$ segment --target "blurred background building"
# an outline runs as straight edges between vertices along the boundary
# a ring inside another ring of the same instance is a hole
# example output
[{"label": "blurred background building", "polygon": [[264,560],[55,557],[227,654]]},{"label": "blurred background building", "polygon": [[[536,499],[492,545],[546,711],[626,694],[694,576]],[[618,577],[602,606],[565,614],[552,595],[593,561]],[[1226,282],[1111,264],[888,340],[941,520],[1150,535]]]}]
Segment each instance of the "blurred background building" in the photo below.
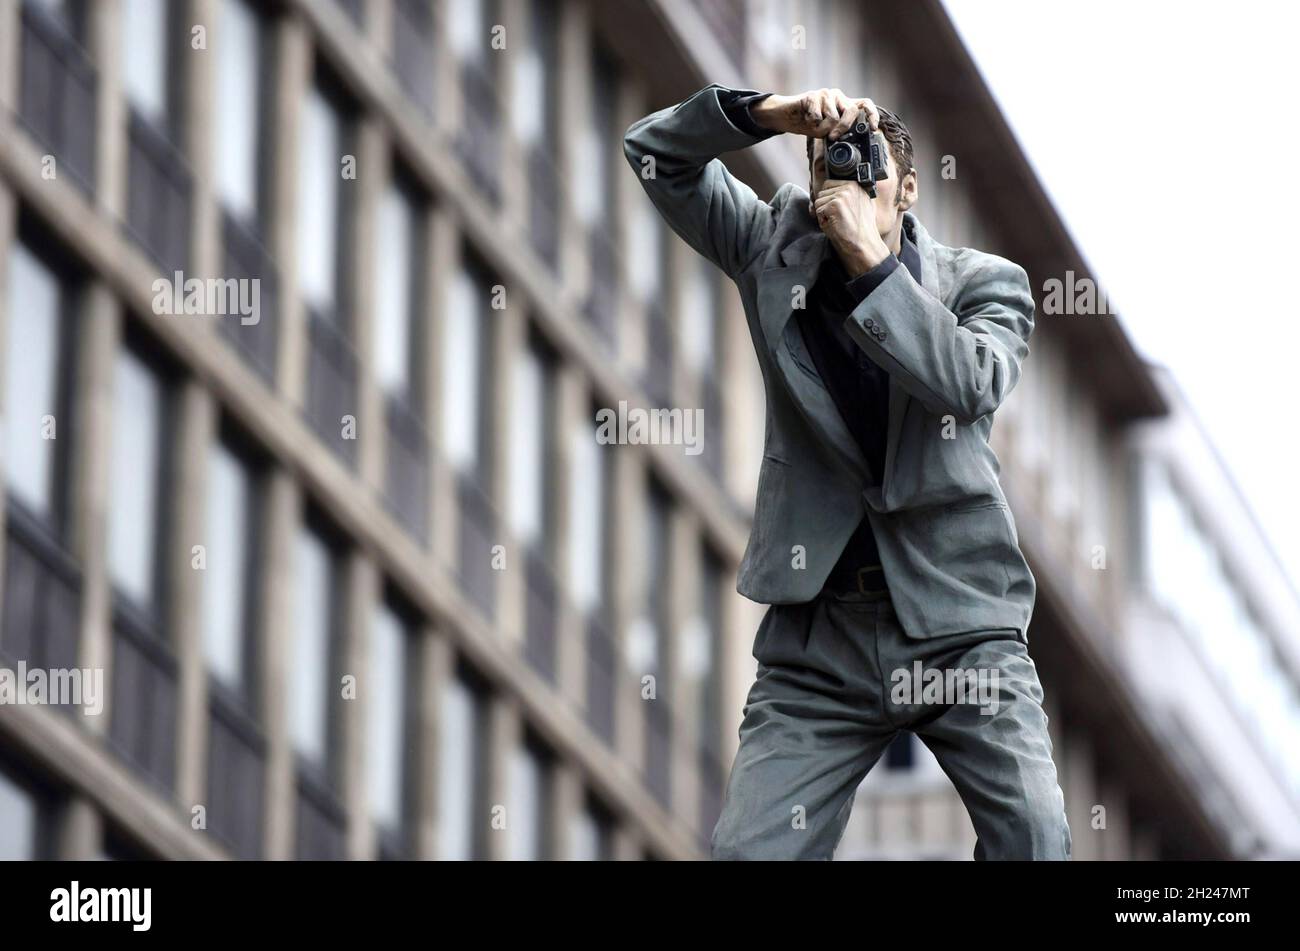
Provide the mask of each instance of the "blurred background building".
[{"label": "blurred background building", "polygon": [[[0,667],[104,668],[108,697],[98,718],[51,706],[0,705],[0,857],[335,858],[694,858],[706,855],[754,663],[749,649],[763,610],[733,593],[763,444],[762,388],[735,293],[661,224],[621,155],[624,128],[710,82],[789,93],[827,84],[867,94],[899,111],[913,130],[921,179],[919,214],[940,241],[1000,252],[1025,266],[1034,284],[1089,272],[937,1],[759,0],[0,0],[0,392],[3,427]],[[1170,380],[1140,359],[1114,316],[1041,316],[1025,375],[994,428],[1005,484],[1040,590],[1032,633],[1078,858],[1218,858],[1300,854],[1300,602]],[[860,789],[842,858],[970,857],[975,837],[957,795],[923,745],[903,734]],[[595,410],[630,405],[705,409],[704,451],[596,443]],[[159,313],[153,282],[183,277],[258,280],[259,320]],[[728,161],[762,195],[807,176],[801,142],[773,139]]]}]

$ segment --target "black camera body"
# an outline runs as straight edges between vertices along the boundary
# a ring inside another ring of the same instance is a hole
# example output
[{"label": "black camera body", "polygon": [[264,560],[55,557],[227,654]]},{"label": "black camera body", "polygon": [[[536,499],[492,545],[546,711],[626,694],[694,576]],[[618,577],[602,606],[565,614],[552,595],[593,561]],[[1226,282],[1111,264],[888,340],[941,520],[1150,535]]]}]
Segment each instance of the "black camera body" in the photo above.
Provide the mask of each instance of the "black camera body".
[{"label": "black camera body", "polygon": [[871,130],[867,116],[864,112],[859,115],[851,129],[827,147],[825,158],[828,178],[833,179],[857,181],[864,186],[872,197],[876,196],[875,182],[888,178],[887,161],[887,143],[882,133]]}]

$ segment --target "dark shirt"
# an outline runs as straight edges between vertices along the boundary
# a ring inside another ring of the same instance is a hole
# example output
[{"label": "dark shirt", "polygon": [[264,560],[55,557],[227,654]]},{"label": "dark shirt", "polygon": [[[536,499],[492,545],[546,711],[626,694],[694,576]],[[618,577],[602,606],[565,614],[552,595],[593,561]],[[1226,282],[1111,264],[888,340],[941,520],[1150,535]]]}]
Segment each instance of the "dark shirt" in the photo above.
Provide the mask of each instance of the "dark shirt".
[{"label": "dark shirt", "polygon": [[851,433],[865,456],[873,483],[879,486],[883,474],[887,437],[889,382],[887,373],[872,361],[844,327],[850,313],[902,263],[917,283],[922,282],[919,250],[904,231],[899,257],[890,256],[874,268],[850,281],[835,250],[828,248],[810,297],[810,304],[800,315],[799,328],[819,375],[825,384]]},{"label": "dark shirt", "polygon": [[767,97],[771,93],[755,93],[745,94],[735,91],[719,92],[719,101],[729,121],[740,130],[760,139],[764,139],[777,135],[775,131],[765,129],[754,122],[749,112],[749,107]]},{"label": "dark shirt", "polygon": [[[871,481],[879,486],[884,470],[888,431],[889,379],[887,373],[871,360],[843,326],[850,313],[899,266],[899,258],[892,256],[853,280],[849,280],[837,254],[828,248],[806,309],[799,314],[799,328],[818,373],[867,462]],[[841,587],[851,583],[857,569],[880,565],[879,553],[868,518],[864,515],[832,573],[832,585]],[[921,280],[920,255],[911,239],[903,233],[900,251],[901,260],[918,284]]]},{"label": "dark shirt", "polygon": [[[883,476],[888,430],[889,378],[885,371],[874,363],[843,327],[850,313],[902,263],[919,285],[922,278],[919,251],[904,229],[898,258],[892,255],[872,269],[850,280],[836,252],[828,248],[806,307],[799,315],[799,328],[816,369],[854,439],[864,454],[873,483],[879,485]],[[868,518],[864,515],[832,572],[832,585],[851,584],[858,569],[880,565],[879,553]],[[747,108],[769,94],[742,95],[733,92],[721,100],[726,117],[738,128],[762,140],[776,134],[755,124]]]}]

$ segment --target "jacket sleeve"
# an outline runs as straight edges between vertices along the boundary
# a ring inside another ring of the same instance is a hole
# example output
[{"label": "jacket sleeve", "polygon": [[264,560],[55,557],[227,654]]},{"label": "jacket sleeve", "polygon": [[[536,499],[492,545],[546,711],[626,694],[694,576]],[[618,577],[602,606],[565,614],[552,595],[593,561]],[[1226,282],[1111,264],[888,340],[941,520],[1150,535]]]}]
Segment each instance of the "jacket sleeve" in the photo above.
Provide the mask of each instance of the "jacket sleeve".
[{"label": "jacket sleeve", "polygon": [[713,83],[680,104],[660,110],[635,122],[624,134],[624,154],[653,203],[673,230],[693,248],[734,279],[763,248],[774,230],[774,210],[741,181],[733,177],[717,156],[725,152],[748,147],[765,138],[737,127],[727,118],[726,107],[740,98],[758,95],[750,90],[732,90]]},{"label": "jacket sleeve", "polygon": [[1034,304],[1027,275],[1021,267],[996,256],[967,252],[976,256],[958,276],[959,291],[951,309],[917,284],[905,267],[898,267],[855,308],[844,325],[860,346],[912,396],[937,415],[951,415],[959,422],[967,425],[996,410],[1017,383],[1034,321]]}]

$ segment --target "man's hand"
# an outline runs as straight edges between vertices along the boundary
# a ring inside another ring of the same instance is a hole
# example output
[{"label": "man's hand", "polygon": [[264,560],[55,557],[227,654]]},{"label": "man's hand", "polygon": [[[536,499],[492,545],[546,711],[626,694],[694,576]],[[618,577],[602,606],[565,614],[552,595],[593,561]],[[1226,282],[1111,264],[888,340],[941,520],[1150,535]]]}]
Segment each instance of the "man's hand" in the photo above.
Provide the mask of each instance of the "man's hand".
[{"label": "man's hand", "polygon": [[764,128],[779,132],[834,140],[850,130],[860,111],[866,110],[872,131],[878,129],[879,115],[874,103],[868,98],[851,99],[841,89],[816,89],[797,96],[771,95],[750,107],[750,113],[755,123]]},{"label": "man's hand", "polygon": [[877,266],[889,256],[889,249],[880,236],[876,225],[874,201],[867,191],[854,180],[827,180],[815,199],[814,210],[819,226],[839,256],[850,278],[855,278]]}]

